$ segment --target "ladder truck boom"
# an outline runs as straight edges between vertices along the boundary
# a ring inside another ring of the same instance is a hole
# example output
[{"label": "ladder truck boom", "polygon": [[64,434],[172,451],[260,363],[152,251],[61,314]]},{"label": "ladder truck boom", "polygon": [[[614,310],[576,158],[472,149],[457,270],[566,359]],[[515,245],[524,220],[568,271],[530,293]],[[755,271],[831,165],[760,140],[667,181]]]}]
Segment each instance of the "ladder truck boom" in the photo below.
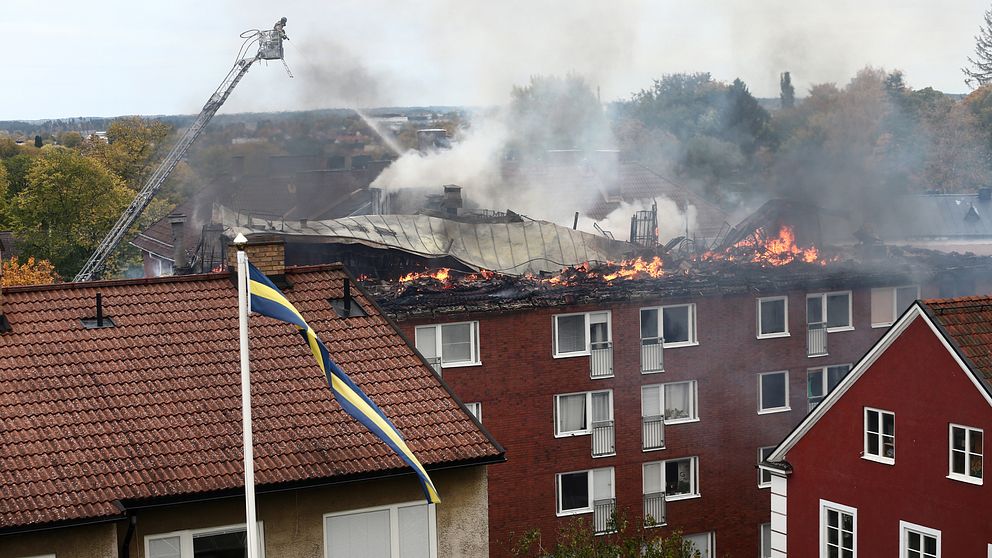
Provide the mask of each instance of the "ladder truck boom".
[{"label": "ladder truck boom", "polygon": [[[74,282],[88,281],[99,277],[108,259],[117,247],[129,229],[139,217],[205,127],[227,99],[254,63],[260,60],[283,60],[283,40],[288,38],[284,31],[286,18],[281,18],[271,30],[252,30],[242,33],[241,37],[245,39],[237,60],[227,75],[208,100],[194,121],[183,133],[172,149],[147,180],[144,185],[75,277]],[[257,53],[248,57],[248,51],[257,43]]]}]

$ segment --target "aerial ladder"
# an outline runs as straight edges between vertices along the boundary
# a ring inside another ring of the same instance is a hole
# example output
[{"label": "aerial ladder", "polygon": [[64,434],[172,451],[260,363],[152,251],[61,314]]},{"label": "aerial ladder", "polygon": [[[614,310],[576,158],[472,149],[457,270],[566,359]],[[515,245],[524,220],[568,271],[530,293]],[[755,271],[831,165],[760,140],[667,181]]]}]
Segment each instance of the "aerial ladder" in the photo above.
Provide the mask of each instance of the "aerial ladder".
[{"label": "aerial ladder", "polygon": [[[155,170],[76,276],[73,281],[88,281],[99,277],[108,259],[117,247],[129,229],[137,220],[202,131],[226,100],[254,63],[260,60],[284,60],[283,41],[288,39],[284,31],[287,18],[281,18],[271,30],[248,30],[240,35],[244,40],[235,62],[228,74],[210,97],[197,117],[185,131],[172,149]],[[252,47],[257,45],[257,51],[253,56],[248,54]],[[287,66],[287,73],[293,77]]]}]

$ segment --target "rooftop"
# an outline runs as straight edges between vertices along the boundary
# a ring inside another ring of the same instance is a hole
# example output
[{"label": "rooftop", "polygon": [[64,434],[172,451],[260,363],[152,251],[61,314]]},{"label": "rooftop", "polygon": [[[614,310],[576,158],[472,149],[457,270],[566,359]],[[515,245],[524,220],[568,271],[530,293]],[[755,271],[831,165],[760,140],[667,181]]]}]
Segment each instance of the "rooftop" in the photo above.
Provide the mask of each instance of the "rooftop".
[{"label": "rooftop", "polygon": [[992,296],[973,296],[957,298],[926,300],[923,305],[946,332],[970,363],[974,371],[982,375],[988,380],[992,380]]}]

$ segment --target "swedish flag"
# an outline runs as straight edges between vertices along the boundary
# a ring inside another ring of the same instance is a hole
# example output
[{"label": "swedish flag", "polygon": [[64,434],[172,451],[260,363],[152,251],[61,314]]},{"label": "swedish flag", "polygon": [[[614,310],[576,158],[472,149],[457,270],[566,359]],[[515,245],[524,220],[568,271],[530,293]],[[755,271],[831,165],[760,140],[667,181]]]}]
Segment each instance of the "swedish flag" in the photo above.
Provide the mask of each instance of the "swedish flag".
[{"label": "swedish flag", "polygon": [[250,309],[255,312],[296,326],[308,345],[318,364],[325,374],[329,386],[336,399],[343,409],[364,425],[398,454],[418,475],[428,502],[439,503],[440,499],[429,476],[417,458],[407,445],[402,435],[382,411],[341,369],[330,357],[326,348],[293,305],[288,301],[280,290],[260,271],[249,263],[249,281]]}]

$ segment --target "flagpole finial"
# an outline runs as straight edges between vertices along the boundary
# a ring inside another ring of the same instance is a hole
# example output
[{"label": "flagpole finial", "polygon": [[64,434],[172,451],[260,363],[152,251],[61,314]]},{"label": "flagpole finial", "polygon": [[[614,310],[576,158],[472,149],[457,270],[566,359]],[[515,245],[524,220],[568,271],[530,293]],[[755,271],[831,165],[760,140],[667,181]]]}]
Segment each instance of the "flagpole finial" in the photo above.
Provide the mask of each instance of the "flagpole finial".
[{"label": "flagpole finial", "polygon": [[238,233],[238,235],[234,238],[233,243],[236,247],[238,251],[244,251],[248,240],[242,233]]}]

